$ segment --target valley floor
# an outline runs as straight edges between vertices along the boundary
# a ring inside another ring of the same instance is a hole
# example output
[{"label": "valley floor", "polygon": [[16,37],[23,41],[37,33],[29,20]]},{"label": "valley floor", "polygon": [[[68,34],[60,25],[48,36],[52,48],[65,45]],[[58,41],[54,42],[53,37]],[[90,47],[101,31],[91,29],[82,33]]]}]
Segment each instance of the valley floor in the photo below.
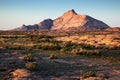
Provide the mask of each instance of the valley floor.
[{"label": "valley floor", "polygon": [[50,32],[46,31],[41,32],[35,31],[30,31],[26,32],[0,32],[0,80],[120,80],[120,32],[99,31],[99,32],[95,31],[91,32],[79,32],[75,31],[67,32]]}]

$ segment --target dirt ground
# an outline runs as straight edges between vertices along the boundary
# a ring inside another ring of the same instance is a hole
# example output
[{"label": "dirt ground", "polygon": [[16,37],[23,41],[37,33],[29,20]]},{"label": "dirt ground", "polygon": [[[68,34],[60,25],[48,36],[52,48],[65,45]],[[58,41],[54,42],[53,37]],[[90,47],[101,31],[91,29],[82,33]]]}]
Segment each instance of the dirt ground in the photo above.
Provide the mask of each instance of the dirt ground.
[{"label": "dirt ground", "polygon": [[[120,63],[114,62],[112,62],[112,61],[97,57],[92,57],[74,56],[68,56],[58,57],[58,59],[49,59],[49,57],[47,56],[43,56],[39,57],[39,54],[42,54],[40,53],[36,53],[35,61],[37,61],[39,63],[40,67],[38,70],[34,71],[30,71],[25,68],[24,65],[26,63],[23,59],[24,54],[22,54],[19,52],[14,51],[16,52],[5,53],[1,53],[0,56],[0,80],[119,80],[120,78]],[[91,77],[86,79],[82,79],[82,74],[83,74],[88,71],[95,71],[97,75],[101,73],[104,74],[109,77],[107,78]]]}]

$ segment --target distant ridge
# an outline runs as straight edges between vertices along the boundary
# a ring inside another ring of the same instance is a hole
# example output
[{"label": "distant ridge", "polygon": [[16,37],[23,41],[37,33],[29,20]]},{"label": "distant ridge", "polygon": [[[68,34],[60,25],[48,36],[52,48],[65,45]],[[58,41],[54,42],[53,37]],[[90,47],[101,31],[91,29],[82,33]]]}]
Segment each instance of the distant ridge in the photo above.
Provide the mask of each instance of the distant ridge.
[{"label": "distant ridge", "polygon": [[46,19],[41,22],[37,24],[31,25],[24,25],[24,24],[20,27],[13,30],[17,31],[22,31],[35,30],[50,30],[53,24],[53,20],[51,19]]},{"label": "distant ridge", "polygon": [[54,20],[50,19],[46,19],[41,22],[37,24],[31,25],[23,25],[20,27],[13,30],[17,31],[21,31],[36,30],[75,30],[84,31],[95,30],[99,30],[103,29],[110,28],[108,25],[103,22],[93,18],[87,15],[85,15],[77,14],[73,9],[71,10],[70,10],[66,12],[61,16],[57,18]]},{"label": "distant ridge", "polygon": [[108,28],[104,30],[106,31],[120,31],[120,27],[111,27],[113,28]]}]

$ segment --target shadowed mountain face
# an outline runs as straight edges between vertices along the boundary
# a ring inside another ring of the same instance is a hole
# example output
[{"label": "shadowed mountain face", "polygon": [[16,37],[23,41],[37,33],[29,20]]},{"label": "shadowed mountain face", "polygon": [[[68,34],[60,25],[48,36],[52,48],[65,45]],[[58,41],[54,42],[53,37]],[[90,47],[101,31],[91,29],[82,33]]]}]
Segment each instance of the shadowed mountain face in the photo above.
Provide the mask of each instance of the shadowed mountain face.
[{"label": "shadowed mountain face", "polygon": [[19,28],[13,29],[19,31],[35,30],[78,30],[82,31],[91,30],[97,30],[109,28],[109,26],[103,22],[93,18],[89,16],[85,15],[77,14],[73,9],[71,10],[70,10],[66,12],[60,17],[56,18],[55,20],[47,19],[37,24],[33,25],[27,25],[29,26],[24,25]]},{"label": "shadowed mountain face", "polygon": [[45,19],[45,20],[37,24],[31,25],[23,25],[20,27],[13,30],[22,31],[35,30],[50,30],[53,24],[53,20],[49,19]]},{"label": "shadowed mountain face", "polygon": [[86,15],[77,14],[74,10],[69,10],[69,11],[65,13],[60,17],[58,17],[58,18],[54,20],[52,28],[52,30],[70,30],[68,29],[72,30],[70,29],[83,30],[91,30],[102,29],[109,28],[109,26],[103,22],[98,20]]}]

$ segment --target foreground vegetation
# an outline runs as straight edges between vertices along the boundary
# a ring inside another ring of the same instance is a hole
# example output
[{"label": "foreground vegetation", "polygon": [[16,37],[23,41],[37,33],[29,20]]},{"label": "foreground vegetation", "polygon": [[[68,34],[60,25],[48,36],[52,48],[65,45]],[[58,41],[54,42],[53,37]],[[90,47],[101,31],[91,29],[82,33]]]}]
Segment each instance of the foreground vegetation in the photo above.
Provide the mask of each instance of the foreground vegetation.
[{"label": "foreground vegetation", "polygon": [[[1,59],[0,68],[0,77],[4,78],[2,79],[10,78],[11,76],[12,75],[7,75],[16,69],[25,69],[29,70],[35,74],[33,75],[36,75],[46,78],[46,76],[50,78],[50,76],[56,77],[65,76],[76,76],[76,80],[81,78],[96,77],[108,78],[110,77],[103,72],[102,74],[100,71],[108,71],[112,68],[116,70],[120,70],[118,66],[120,66],[120,46],[103,46],[101,47],[89,44],[83,43],[78,43],[70,41],[64,41],[56,40],[56,38],[65,36],[76,35],[86,35],[91,34],[98,35],[102,35],[115,34],[111,32],[103,32],[105,33],[99,32],[80,32],[82,33],[74,32],[70,32],[72,33],[65,32],[60,34],[58,33],[54,34],[54,32],[46,32],[48,31],[42,32],[36,32],[38,31],[33,32],[29,31],[31,32],[0,32],[0,61]],[[34,76],[31,77],[34,79]],[[119,33],[120,32],[116,33],[119,34]],[[14,76],[11,77],[14,78]],[[102,69],[101,67],[102,65]]]}]

